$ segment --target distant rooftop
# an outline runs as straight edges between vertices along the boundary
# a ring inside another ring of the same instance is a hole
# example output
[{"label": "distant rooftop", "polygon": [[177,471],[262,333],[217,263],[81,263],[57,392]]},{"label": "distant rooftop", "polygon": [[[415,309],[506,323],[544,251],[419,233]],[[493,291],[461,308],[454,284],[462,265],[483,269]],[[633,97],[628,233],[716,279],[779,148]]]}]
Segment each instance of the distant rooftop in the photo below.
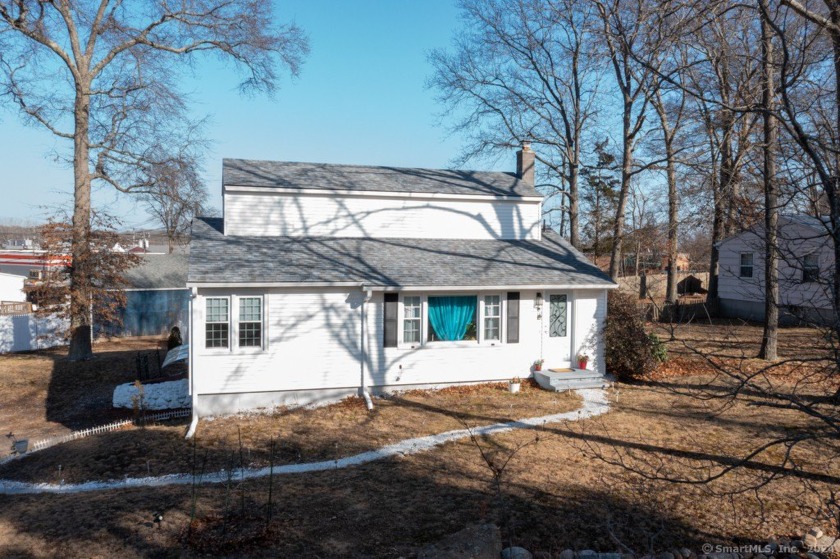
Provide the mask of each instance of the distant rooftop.
[{"label": "distant rooftop", "polygon": [[143,256],[140,264],[126,272],[127,288],[132,289],[172,289],[185,288],[188,268],[188,254],[148,254]]},{"label": "distant rooftop", "polygon": [[233,159],[223,159],[223,185],[228,186],[238,186],[295,189],[311,189],[414,193],[431,193],[517,197],[541,197],[534,187],[517,177],[514,173],[368,166]]}]

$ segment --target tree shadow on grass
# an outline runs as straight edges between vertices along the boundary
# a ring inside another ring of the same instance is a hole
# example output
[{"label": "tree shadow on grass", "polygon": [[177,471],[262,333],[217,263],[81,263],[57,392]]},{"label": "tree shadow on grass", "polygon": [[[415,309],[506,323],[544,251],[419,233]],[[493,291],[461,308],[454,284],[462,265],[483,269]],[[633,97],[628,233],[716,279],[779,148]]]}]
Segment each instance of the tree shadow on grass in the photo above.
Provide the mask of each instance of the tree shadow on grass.
[{"label": "tree shadow on grass", "polygon": [[[49,353],[53,360],[46,402],[46,419],[63,425],[74,430],[97,426],[113,421],[133,417],[133,410],[117,409],[112,407],[114,389],[120,384],[134,382],[136,378],[137,368],[136,359],[138,352],[148,356],[150,370],[156,370],[157,364],[154,355],[154,341],[148,338],[144,340],[137,340],[137,349],[110,351],[100,343],[92,360],[71,362],[63,354]],[[161,351],[161,360],[166,352]]]},{"label": "tree shadow on grass", "polygon": [[[249,482],[228,492],[224,485],[199,487],[196,532],[185,538],[192,504],[189,486],[137,489],[84,494],[1,497],[0,521],[49,549],[61,549],[64,556],[88,556],[100,553],[161,557],[208,553],[213,556],[294,557],[410,557],[419,548],[476,522],[502,522],[502,510],[477,459],[476,450],[468,445],[446,449],[458,455],[456,459],[430,455],[381,462],[344,470],[274,478],[271,532],[258,538],[244,540],[237,534],[260,533],[265,517],[269,481],[265,479]],[[642,502],[633,502],[605,490],[570,482],[533,485],[533,477],[505,484],[502,505],[511,521],[502,527],[505,538],[533,550],[557,551],[567,547],[614,551],[619,547],[608,535],[607,519],[612,519],[611,529],[626,545],[642,549],[646,535],[659,530],[658,550],[677,545],[692,547],[710,537],[697,527],[684,524],[664,510]],[[153,513],[165,510],[160,529],[151,522]],[[0,544],[0,554],[14,549]],[[184,548],[186,542],[193,542],[197,549]],[[239,515],[243,502],[247,515]]]}]

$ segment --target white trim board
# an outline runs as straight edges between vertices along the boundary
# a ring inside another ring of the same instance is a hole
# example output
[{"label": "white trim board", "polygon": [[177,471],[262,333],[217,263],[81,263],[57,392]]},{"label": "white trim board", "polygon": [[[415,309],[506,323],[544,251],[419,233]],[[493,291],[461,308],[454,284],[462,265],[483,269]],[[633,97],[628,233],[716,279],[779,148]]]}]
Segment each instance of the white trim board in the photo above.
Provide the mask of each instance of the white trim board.
[{"label": "white trim board", "polygon": [[280,193],[285,193],[297,195],[322,196],[333,196],[338,194],[353,197],[366,197],[412,199],[424,200],[428,199],[447,200],[490,200],[535,203],[542,203],[543,197],[539,196],[512,196],[481,194],[473,194],[402,192],[366,190],[325,189],[303,188],[293,188],[277,186],[255,186],[223,185],[223,193],[232,192],[239,192],[260,193],[268,195]]},{"label": "white trim board", "polygon": [[313,282],[309,283],[291,282],[187,282],[187,288],[227,288],[240,287],[263,288],[313,288],[336,287],[356,287],[363,290],[390,292],[401,291],[452,291],[535,290],[568,290],[615,289],[620,287],[616,284],[544,284],[522,285],[442,285],[428,286],[418,285],[378,286],[357,282]]}]

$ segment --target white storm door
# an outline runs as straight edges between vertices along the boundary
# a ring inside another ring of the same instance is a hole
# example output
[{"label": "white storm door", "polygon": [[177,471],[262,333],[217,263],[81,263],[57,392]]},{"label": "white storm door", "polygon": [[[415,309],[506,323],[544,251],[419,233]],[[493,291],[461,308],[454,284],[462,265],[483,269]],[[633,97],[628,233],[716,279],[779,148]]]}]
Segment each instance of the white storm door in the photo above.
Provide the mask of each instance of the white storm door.
[{"label": "white storm door", "polygon": [[572,322],[572,311],[571,298],[568,293],[556,292],[548,292],[545,302],[546,308],[543,314],[545,368],[571,367],[572,358],[571,354]]}]

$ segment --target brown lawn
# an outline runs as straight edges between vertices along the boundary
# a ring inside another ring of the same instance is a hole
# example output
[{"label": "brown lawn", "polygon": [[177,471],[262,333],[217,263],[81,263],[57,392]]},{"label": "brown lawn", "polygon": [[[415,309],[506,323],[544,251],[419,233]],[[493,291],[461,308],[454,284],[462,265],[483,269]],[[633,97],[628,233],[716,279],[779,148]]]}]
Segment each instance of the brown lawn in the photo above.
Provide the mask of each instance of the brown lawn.
[{"label": "brown lawn", "polygon": [[135,357],[138,352],[149,353],[158,347],[160,340],[152,337],[140,338],[120,338],[94,344],[95,357],[89,361],[72,363],[66,360],[66,348],[54,348],[49,350],[15,354],[0,354],[0,435],[4,436],[0,443],[0,459],[9,453],[11,442],[5,436],[10,434],[33,441],[67,433],[72,430],[103,424],[132,415],[111,409],[113,389],[116,385],[135,380]]},{"label": "brown lawn", "polygon": [[[832,524],[821,513],[817,494],[840,484],[840,465],[825,459],[827,448],[810,443],[794,448],[797,471],[777,471],[780,450],[763,452],[712,484],[677,484],[641,478],[615,462],[667,476],[696,477],[720,471],[779,433],[795,434],[811,427],[808,420],[785,409],[769,413],[742,400],[716,414],[716,405],[676,393],[674,389],[706,382],[709,377],[672,375],[611,390],[612,411],[601,417],[497,435],[479,441],[487,457],[497,465],[510,458],[501,480],[501,501],[496,495],[491,472],[474,442],[464,439],[423,453],[338,471],[283,476],[232,485],[168,487],[69,495],[0,496],[0,556],[47,557],[176,557],[188,556],[319,557],[412,557],[419,547],[476,522],[496,521],[513,541],[532,550],[556,552],[567,547],[615,552],[620,543],[639,552],[685,546],[697,550],[706,542],[730,545],[780,536],[798,536],[814,525],[829,533]],[[355,400],[324,408],[201,422],[196,462],[234,461],[241,429],[246,461],[265,463],[266,441],[278,436],[278,463],[345,455],[415,434],[462,427],[462,419],[474,424],[576,407],[576,399],[529,389],[515,398],[495,386],[435,393],[410,393],[399,399],[380,401],[371,415]],[[80,447],[65,446],[58,454],[30,457],[0,477],[16,474],[22,479],[55,479],[52,469],[59,458],[69,465],[67,476],[145,474],[145,458],[153,475],[181,459],[185,469],[193,466],[180,438],[184,426],[160,426],[90,438]],[[690,329],[685,331],[704,344],[719,334]],[[746,330],[741,345],[751,351],[756,331]],[[151,456],[168,448],[185,456],[165,458]],[[154,513],[164,511],[160,529],[151,522]],[[807,331],[791,346],[801,352]],[[756,493],[748,489],[766,479],[768,484]],[[677,356],[690,366],[693,353]],[[269,493],[273,503],[270,523],[267,514]]]},{"label": "brown lawn", "polygon": [[188,472],[192,471],[192,456],[195,451],[199,467],[209,471],[245,467],[261,467],[270,465],[272,439],[275,443],[274,460],[276,464],[307,462],[344,457],[410,438],[481,425],[569,411],[580,407],[581,399],[575,393],[556,393],[540,390],[535,383],[527,381],[519,394],[510,394],[506,384],[489,384],[452,388],[436,391],[411,391],[387,398],[374,398],[374,411],[368,412],[361,398],[350,398],[333,405],[312,409],[281,410],[272,414],[259,413],[200,421],[194,442],[185,440],[185,422],[163,424],[108,433],[55,446],[0,466],[0,478],[36,482],[52,482],[63,479],[68,483]]}]

